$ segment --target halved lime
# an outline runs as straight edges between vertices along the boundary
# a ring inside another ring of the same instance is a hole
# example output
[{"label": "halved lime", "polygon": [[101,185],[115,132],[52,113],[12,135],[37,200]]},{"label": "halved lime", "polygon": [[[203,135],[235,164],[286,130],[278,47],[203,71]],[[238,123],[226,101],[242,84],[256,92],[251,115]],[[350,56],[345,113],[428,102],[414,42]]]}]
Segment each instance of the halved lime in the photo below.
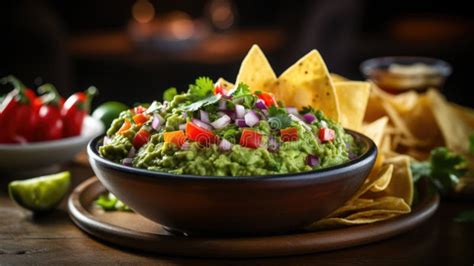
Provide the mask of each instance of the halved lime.
[{"label": "halved lime", "polygon": [[57,206],[68,191],[70,186],[71,180],[70,172],[66,171],[55,174],[43,176],[25,180],[12,181],[8,186],[10,198],[24,208],[34,211],[45,211],[50,210]]}]

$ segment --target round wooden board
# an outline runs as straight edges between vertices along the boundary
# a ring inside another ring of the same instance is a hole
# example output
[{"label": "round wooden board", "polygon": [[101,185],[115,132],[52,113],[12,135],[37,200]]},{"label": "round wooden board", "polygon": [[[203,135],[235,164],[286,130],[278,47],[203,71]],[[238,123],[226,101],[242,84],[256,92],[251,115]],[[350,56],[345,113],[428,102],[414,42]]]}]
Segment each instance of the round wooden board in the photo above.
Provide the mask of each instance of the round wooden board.
[{"label": "round wooden board", "polygon": [[248,258],[299,255],[339,249],[365,244],[389,238],[414,228],[432,216],[438,207],[439,203],[439,197],[437,193],[430,196],[426,193],[422,193],[419,201],[410,214],[382,222],[339,229],[314,232],[303,232],[285,235],[232,238],[201,237],[174,235],[164,230],[161,225],[154,223],[135,213],[129,212],[105,212],[94,206],[93,201],[102,193],[106,191],[98,179],[94,177],[85,181],[77,187],[69,197],[68,206],[70,216],[74,223],[84,231],[101,240],[123,247],[164,255],[223,258]]}]

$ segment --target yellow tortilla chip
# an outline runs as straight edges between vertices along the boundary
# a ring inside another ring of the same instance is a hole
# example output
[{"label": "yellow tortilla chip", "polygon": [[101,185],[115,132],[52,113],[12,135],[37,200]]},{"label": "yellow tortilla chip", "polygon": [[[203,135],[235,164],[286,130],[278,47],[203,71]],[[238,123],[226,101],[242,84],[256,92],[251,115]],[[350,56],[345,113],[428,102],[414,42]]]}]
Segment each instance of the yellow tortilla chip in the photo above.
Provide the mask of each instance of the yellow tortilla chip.
[{"label": "yellow tortilla chip", "polygon": [[231,90],[234,86],[235,85],[230,82],[229,82],[223,78],[222,77],[218,79],[216,83],[221,85],[224,90],[227,91]]},{"label": "yellow tortilla chip", "polygon": [[[386,165],[383,167],[378,171],[377,171],[375,175],[371,175],[366,179],[364,183],[355,194],[354,194],[349,202],[351,201],[359,198],[371,189],[375,184],[380,183],[378,184],[385,183],[391,179],[393,171],[393,165]],[[383,181],[378,181],[381,180]]]},{"label": "yellow tortilla chip", "polygon": [[334,73],[330,73],[330,76],[333,82],[339,82],[350,81],[350,80],[346,78],[341,75]]},{"label": "yellow tortilla chip", "polygon": [[452,109],[449,105],[445,98],[436,90],[428,90],[427,95],[431,102],[432,111],[435,118],[443,136],[446,146],[454,151],[466,154],[469,152],[469,135],[472,131],[472,128],[461,119]]},{"label": "yellow tortilla chip", "polygon": [[253,45],[246,56],[242,62],[235,84],[244,83],[249,86],[252,91],[269,91],[277,79],[275,74],[272,68],[264,54],[258,45]]},{"label": "yellow tortilla chip", "polygon": [[340,113],[340,122],[343,127],[358,131],[361,131],[362,124],[366,110],[370,92],[370,83],[366,82],[350,81],[345,81],[343,82],[335,82],[334,84],[339,105]]},{"label": "yellow tortilla chip", "polygon": [[393,166],[393,173],[390,182],[386,188],[382,191],[376,192],[367,192],[369,193],[363,196],[366,198],[370,198],[384,196],[389,196],[402,198],[406,203],[410,205],[412,204],[414,192],[413,179],[410,167],[410,157],[402,155],[388,159],[384,163],[385,167],[389,166]]},{"label": "yellow tortilla chip", "polygon": [[377,120],[372,122],[372,123],[364,125],[362,132],[367,136],[372,139],[377,146],[378,147],[381,145],[382,139],[384,135],[384,132],[388,122],[388,117],[382,117]]},{"label": "yellow tortilla chip", "polygon": [[323,112],[328,117],[334,121],[338,122],[340,113],[338,101],[335,89],[325,64],[319,53],[315,49],[300,59],[280,76],[273,89],[273,93],[288,106],[293,106],[299,108],[306,106],[311,106]]}]

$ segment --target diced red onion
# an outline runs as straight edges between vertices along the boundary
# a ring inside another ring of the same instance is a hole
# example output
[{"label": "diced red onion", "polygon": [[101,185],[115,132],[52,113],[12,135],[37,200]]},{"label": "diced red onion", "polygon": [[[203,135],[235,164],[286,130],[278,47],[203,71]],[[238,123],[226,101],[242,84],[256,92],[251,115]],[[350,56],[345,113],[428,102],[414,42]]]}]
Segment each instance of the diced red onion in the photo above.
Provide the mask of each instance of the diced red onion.
[{"label": "diced red onion", "polygon": [[111,143],[112,141],[112,139],[110,137],[106,136],[105,136],[103,140],[103,145],[107,145]]},{"label": "diced red onion", "polygon": [[231,119],[231,120],[235,120],[236,116],[234,111],[232,110],[224,110],[217,113],[223,113],[219,116],[223,116],[224,114],[228,115]]},{"label": "diced red onion", "polygon": [[218,103],[218,109],[221,110],[226,110],[227,108],[227,104],[225,100],[220,100]]},{"label": "diced red onion", "polygon": [[192,121],[193,123],[199,127],[203,128],[207,130],[212,130],[212,126],[197,119],[193,118]]},{"label": "diced red onion", "polygon": [[122,160],[122,164],[128,166],[132,166],[133,164],[133,158],[125,158]]},{"label": "diced red onion", "polygon": [[290,114],[299,115],[299,113],[296,107],[286,107],[287,112]]},{"label": "diced red onion", "polygon": [[223,128],[229,124],[231,120],[231,119],[228,115],[224,114],[224,115],[213,122],[211,124],[214,128],[219,129]]},{"label": "diced red onion", "polygon": [[254,125],[258,124],[260,120],[256,113],[253,111],[251,110],[247,112],[244,117],[245,122],[249,127],[253,127]]},{"label": "diced red onion", "polygon": [[179,126],[179,130],[185,130],[186,126],[186,124],[182,123],[184,124],[180,124]]},{"label": "diced red onion", "polygon": [[258,99],[255,103],[255,107],[256,107],[261,110],[267,109],[267,108],[264,101],[262,99]]},{"label": "diced red onion", "polygon": [[236,118],[240,119],[244,118],[245,114],[245,107],[243,105],[237,104],[236,103],[235,108]]},{"label": "diced red onion", "polygon": [[307,113],[303,115],[303,117],[306,122],[306,123],[310,124],[314,122],[315,120],[316,122],[316,118],[314,114],[310,113]]},{"label": "diced red onion", "polygon": [[184,150],[188,150],[190,147],[190,143],[187,141],[186,141],[181,145],[181,149]]},{"label": "diced red onion", "polygon": [[135,156],[136,151],[134,147],[131,147],[131,148],[128,153],[127,158],[131,158]]},{"label": "diced red onion", "polygon": [[227,151],[231,149],[232,147],[232,143],[225,139],[222,139],[219,145],[219,148],[222,150]]},{"label": "diced red onion", "polygon": [[237,119],[236,118],[235,123],[238,127],[248,127],[248,125],[246,124],[244,119]]},{"label": "diced red onion", "polygon": [[328,125],[326,121],[322,120],[320,122],[320,127],[323,128],[328,128]]},{"label": "diced red onion", "polygon": [[289,116],[291,119],[297,122],[304,127],[307,131],[311,131],[311,127],[306,124],[300,117],[290,113]]},{"label": "diced red onion", "polygon": [[208,112],[201,110],[200,111],[200,120],[205,123],[210,123],[209,116]]},{"label": "diced red onion", "polygon": [[308,165],[312,167],[318,166],[320,164],[320,160],[319,157],[318,157],[314,155],[308,155],[306,159],[306,161],[307,165]]},{"label": "diced red onion", "polygon": [[154,114],[153,118],[152,123],[151,125],[154,130],[158,130],[164,121],[164,119],[158,114]]},{"label": "diced red onion", "polygon": [[269,113],[270,112],[266,109],[262,110],[261,110],[263,114],[267,117],[268,117]]},{"label": "diced red onion", "polygon": [[279,145],[277,141],[272,137],[270,137],[268,141],[268,150],[272,152],[274,152],[278,151],[279,147]]}]

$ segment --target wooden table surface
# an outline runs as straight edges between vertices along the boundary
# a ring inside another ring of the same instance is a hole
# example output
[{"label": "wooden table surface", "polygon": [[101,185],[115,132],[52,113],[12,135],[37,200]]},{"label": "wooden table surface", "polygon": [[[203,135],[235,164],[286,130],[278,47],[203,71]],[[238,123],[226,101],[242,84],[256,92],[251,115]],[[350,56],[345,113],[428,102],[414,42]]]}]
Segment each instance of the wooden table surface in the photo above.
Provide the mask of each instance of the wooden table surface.
[{"label": "wooden table surface", "polygon": [[[0,179],[0,265],[49,264],[136,264],[180,265],[185,264],[210,265],[214,264],[241,265],[255,264],[262,265],[287,264],[298,265],[403,265],[431,265],[435,264],[456,265],[474,265],[474,223],[457,223],[452,220],[460,211],[474,208],[474,203],[466,201],[462,202],[442,201],[439,210],[431,219],[414,230],[402,235],[380,242],[342,250],[302,256],[240,260],[219,260],[188,258],[157,256],[113,247],[97,241],[91,238],[80,230],[72,223],[67,214],[65,200],[58,210],[39,216],[34,216],[28,211],[22,209],[9,200],[6,191],[7,179]],[[63,167],[72,173],[75,186],[93,174],[90,168],[72,163]]]}]

